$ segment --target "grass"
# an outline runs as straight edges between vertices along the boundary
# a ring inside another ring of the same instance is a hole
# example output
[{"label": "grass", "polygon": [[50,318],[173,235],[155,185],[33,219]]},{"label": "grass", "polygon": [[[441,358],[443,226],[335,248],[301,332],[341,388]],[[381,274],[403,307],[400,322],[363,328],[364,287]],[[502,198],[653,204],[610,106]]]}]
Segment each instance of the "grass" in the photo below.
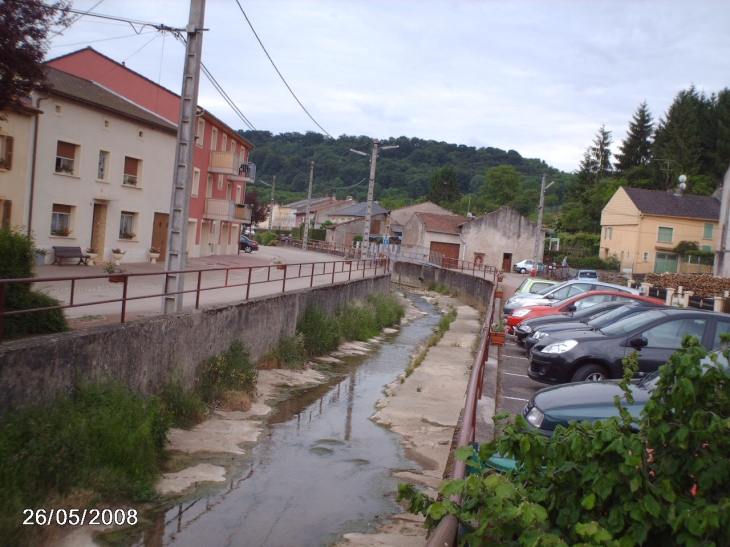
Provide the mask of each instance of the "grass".
[{"label": "grass", "polygon": [[199,396],[186,390],[180,382],[168,382],[159,390],[158,395],[169,412],[171,417],[173,427],[188,429],[201,422],[208,416],[208,408]]},{"label": "grass", "polygon": [[251,395],[255,394],[258,372],[249,358],[249,354],[240,342],[234,342],[225,353],[207,359],[199,367],[197,373],[195,391],[205,403],[210,405],[223,404],[226,397],[225,393],[231,391],[239,391]]},{"label": "grass", "polygon": [[445,333],[450,328],[450,324],[457,318],[457,311],[455,307],[450,306],[450,310],[442,317],[434,334],[430,336],[425,347],[421,348],[416,354],[413,359],[406,368],[406,377],[410,376],[423,361],[428,352],[428,348],[437,344],[441,339]]},{"label": "grass", "polygon": [[150,501],[156,497],[154,486],[170,422],[170,416],[161,399],[155,396],[147,398],[132,392],[117,382],[110,381],[102,384],[78,386],[71,396],[59,398],[52,403],[4,415],[0,431],[0,496],[0,546],[34,545],[39,542],[39,527],[23,527],[21,515],[24,508],[60,507],[83,502],[87,506],[97,500],[139,502]]}]

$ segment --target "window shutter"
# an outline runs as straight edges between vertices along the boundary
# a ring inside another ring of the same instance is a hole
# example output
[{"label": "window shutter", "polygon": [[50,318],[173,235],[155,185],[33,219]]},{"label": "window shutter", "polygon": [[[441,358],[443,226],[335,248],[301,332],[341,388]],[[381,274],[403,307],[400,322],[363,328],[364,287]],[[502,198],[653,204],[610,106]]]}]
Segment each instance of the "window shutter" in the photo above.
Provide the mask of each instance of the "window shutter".
[{"label": "window shutter", "polygon": [[5,169],[10,170],[12,166],[13,146],[14,138],[10,136],[5,136]]},{"label": "window shutter", "polygon": [[3,201],[2,222],[1,224],[2,228],[9,228],[10,226],[12,210],[12,201],[10,200]]}]

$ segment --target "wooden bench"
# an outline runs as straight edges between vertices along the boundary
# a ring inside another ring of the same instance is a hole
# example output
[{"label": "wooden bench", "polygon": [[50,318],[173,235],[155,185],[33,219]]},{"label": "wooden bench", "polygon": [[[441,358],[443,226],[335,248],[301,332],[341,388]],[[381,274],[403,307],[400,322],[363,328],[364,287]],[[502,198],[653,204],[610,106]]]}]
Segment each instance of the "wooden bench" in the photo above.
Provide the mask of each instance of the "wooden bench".
[{"label": "wooden bench", "polygon": [[88,265],[87,261],[90,257],[89,255],[83,254],[80,247],[60,246],[53,246],[54,256],[54,261],[52,264],[58,263],[61,267],[63,264],[63,259],[69,258],[74,259],[78,258],[79,259],[76,265],[84,264]]}]

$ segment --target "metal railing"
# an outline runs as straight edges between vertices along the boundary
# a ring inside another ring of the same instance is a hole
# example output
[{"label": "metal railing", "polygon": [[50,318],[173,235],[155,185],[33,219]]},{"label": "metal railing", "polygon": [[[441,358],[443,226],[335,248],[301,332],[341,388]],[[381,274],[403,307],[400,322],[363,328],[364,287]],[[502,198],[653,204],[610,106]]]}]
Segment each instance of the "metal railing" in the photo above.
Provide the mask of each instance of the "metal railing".
[{"label": "metal railing", "polygon": [[451,258],[444,257],[442,260],[442,267],[447,269],[460,271],[462,273],[468,273],[477,277],[487,278],[487,276],[491,276],[493,281],[496,281],[500,273],[499,268],[481,263],[470,262]]},{"label": "metal railing", "polygon": [[[484,380],[485,365],[489,357],[489,351],[491,340],[490,326],[493,322],[497,305],[497,299],[492,295],[489,316],[482,329],[481,340],[468,383],[465,403],[456,448],[466,446],[475,441],[478,410],[477,406],[482,394],[482,388]],[[458,519],[453,515],[446,515],[434,529],[425,543],[425,547],[452,547],[456,545],[459,525]],[[455,461],[452,472],[449,478],[453,480],[460,480],[466,478],[466,463],[461,461]],[[461,495],[454,495],[449,499],[456,504],[461,503]]]},{"label": "metal railing", "polygon": [[[136,273],[125,273],[71,277],[8,279],[0,279],[0,345],[3,341],[2,337],[4,318],[8,317],[44,311],[57,310],[116,303],[120,303],[120,322],[125,323],[128,303],[135,301],[179,294],[195,294],[195,308],[199,309],[201,296],[204,292],[213,290],[241,288],[241,290],[227,297],[227,301],[236,300],[248,300],[253,286],[276,283],[281,285],[281,289],[265,294],[280,294],[286,292],[288,283],[298,279],[309,279],[309,287],[313,287],[315,283],[332,283],[370,276],[375,276],[390,270],[390,260],[369,259],[365,260],[350,260],[264,266],[239,266],[222,268]],[[68,304],[30,309],[6,311],[6,297],[8,286],[44,282],[65,282],[70,282]],[[122,297],[88,302],[78,302],[77,297],[80,281],[90,280],[103,279],[122,284]],[[195,278],[195,288],[172,292],[165,292],[168,276],[173,274],[186,274]],[[141,279],[147,279],[154,276],[162,277],[159,283],[160,289],[152,294],[136,295],[129,294],[134,287],[130,281]],[[215,283],[220,279],[211,279],[215,273],[224,273],[222,283]],[[254,272],[265,272],[264,279],[253,279]],[[209,286],[203,286],[204,277],[208,278]]]}]

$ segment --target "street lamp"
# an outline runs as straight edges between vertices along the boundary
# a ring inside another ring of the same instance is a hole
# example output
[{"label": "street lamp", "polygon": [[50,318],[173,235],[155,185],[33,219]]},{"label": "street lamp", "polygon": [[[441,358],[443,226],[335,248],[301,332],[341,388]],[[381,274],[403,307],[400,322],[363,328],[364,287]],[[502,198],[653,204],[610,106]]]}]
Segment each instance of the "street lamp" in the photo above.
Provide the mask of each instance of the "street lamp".
[{"label": "street lamp", "polygon": [[543,238],[541,238],[542,224],[544,204],[544,196],[547,189],[553,185],[556,181],[551,181],[546,187],[546,176],[544,173],[542,177],[541,187],[539,207],[538,212],[537,229],[534,253],[534,260],[532,274],[534,277],[537,273],[539,250],[541,242],[544,246]]}]

